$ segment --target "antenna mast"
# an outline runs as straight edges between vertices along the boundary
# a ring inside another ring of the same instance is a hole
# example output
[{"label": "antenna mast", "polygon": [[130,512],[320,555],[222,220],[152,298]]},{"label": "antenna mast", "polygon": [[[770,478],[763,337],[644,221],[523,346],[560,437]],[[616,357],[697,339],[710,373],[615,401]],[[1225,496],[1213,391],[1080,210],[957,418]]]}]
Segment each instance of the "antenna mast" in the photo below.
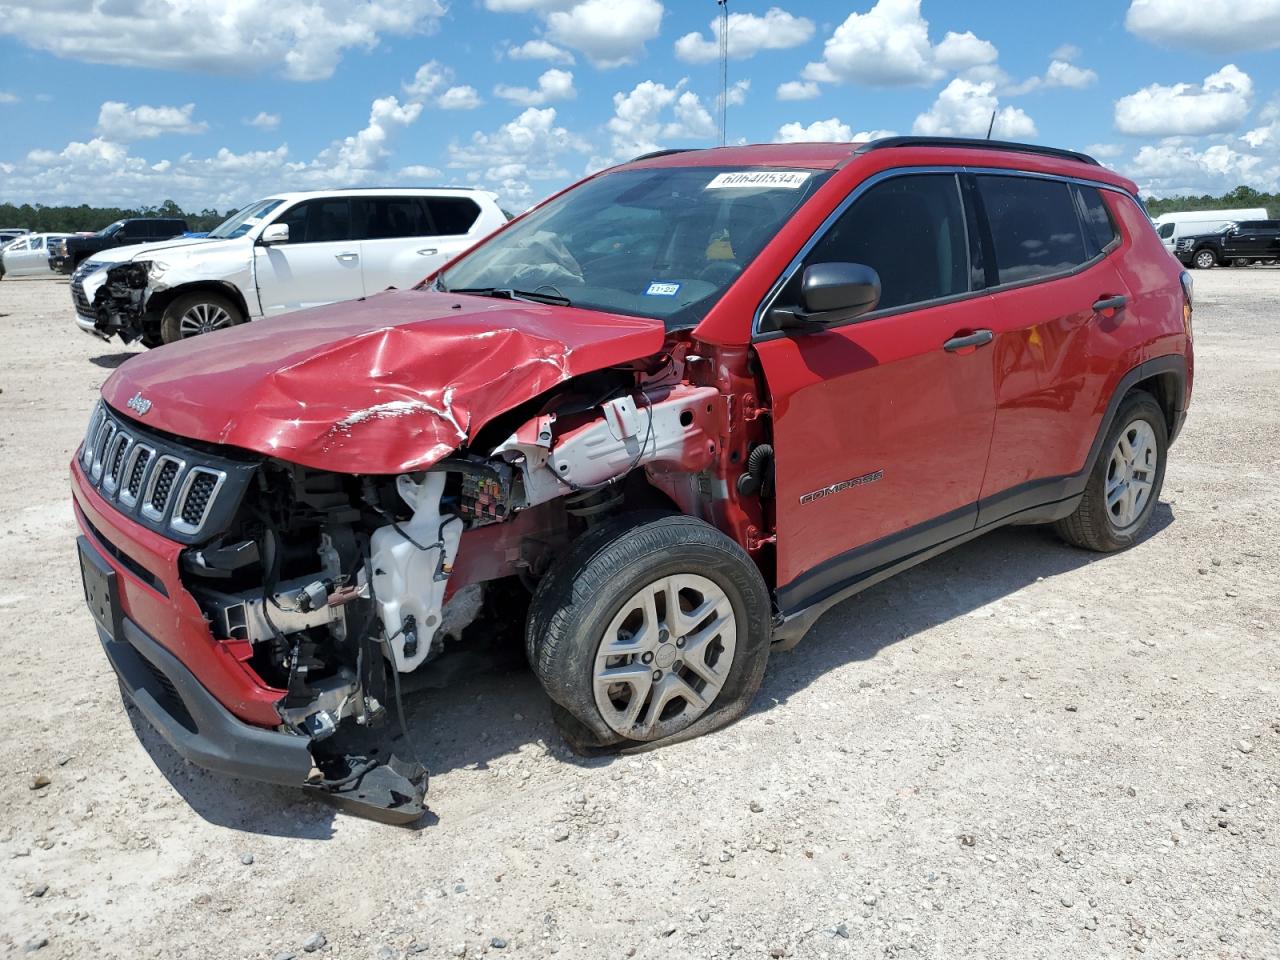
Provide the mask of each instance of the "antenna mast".
[{"label": "antenna mast", "polygon": [[986,137],[987,141],[991,139],[995,121],[997,115],[997,111],[993,109]]},{"label": "antenna mast", "polygon": [[725,146],[727,134],[728,60],[728,0],[716,0],[719,11],[719,43],[721,78],[720,115],[720,145]]}]

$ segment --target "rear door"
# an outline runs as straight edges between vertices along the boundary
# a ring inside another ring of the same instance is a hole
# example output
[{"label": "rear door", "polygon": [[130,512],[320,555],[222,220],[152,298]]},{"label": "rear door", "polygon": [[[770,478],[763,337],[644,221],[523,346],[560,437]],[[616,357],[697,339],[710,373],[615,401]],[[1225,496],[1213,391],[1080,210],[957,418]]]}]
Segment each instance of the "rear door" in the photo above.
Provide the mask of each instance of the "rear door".
[{"label": "rear door", "polygon": [[36,242],[36,238],[24,238],[13,242],[4,250],[4,257],[5,273],[11,276],[18,276],[27,275],[31,270],[33,252],[31,248],[32,243]]},{"label": "rear door", "polygon": [[356,218],[359,225],[363,290],[367,296],[392,287],[402,288],[413,285],[443,262],[425,197],[417,196],[387,196],[357,199],[355,203],[362,213]]},{"label": "rear door", "polygon": [[267,245],[256,244],[254,250],[256,279],[263,316],[270,316],[308,307],[357,298],[364,294],[359,241],[352,238],[352,203],[347,197],[307,199],[286,210],[271,222],[289,225],[289,242]]},{"label": "rear door", "polygon": [[[883,284],[879,309],[858,319],[811,331],[770,330],[767,310],[755,345],[771,397],[775,453],[779,601],[784,610],[800,609],[884,564],[972,530],[991,437],[994,406],[992,350],[980,343],[990,301],[980,290],[983,275],[973,269],[958,175],[929,173],[891,176],[866,188],[809,251],[773,303],[777,306],[795,306],[803,268],[817,263],[850,262],[873,266]],[[956,347],[956,339],[976,334],[978,344]]]},{"label": "rear door", "polygon": [[993,354],[996,380],[995,426],[978,524],[990,523],[1024,509],[1069,496],[1059,489],[1083,469],[1117,374],[1140,361],[1141,327],[1113,258],[1121,239],[1098,189],[1057,179],[1019,175],[978,174],[969,178],[970,196],[983,214],[984,236],[995,271],[988,322],[995,334]]}]

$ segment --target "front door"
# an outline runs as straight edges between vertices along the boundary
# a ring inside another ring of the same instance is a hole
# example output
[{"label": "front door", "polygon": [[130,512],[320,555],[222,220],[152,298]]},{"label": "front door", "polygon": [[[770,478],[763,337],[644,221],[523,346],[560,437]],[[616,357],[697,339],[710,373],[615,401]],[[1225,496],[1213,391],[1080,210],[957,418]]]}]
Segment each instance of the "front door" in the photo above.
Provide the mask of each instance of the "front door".
[{"label": "front door", "polygon": [[756,343],[773,410],[779,602],[785,612],[800,609],[882,566],[972,530],[991,438],[994,410],[992,351],[983,342],[991,298],[970,290],[982,283],[973,269],[958,178],[950,173],[894,176],[868,188],[815,244],[774,305],[795,306],[804,268],[817,263],[848,262],[872,266],[881,278],[882,294],[878,310],[852,321],[807,332],[763,328]]},{"label": "front door", "polygon": [[351,202],[346,198],[319,198],[304,201],[288,209],[272,222],[289,225],[288,242],[255,246],[255,270],[262,314],[267,316],[359,297],[364,294],[359,242],[352,237]]}]

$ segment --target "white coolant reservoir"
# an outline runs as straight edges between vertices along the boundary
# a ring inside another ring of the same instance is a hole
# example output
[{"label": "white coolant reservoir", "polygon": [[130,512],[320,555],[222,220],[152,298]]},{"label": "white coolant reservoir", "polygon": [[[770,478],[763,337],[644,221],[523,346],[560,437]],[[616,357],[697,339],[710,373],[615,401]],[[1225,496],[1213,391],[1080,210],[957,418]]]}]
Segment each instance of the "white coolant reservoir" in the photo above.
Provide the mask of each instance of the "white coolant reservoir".
[{"label": "white coolant reservoir", "polygon": [[[394,636],[389,644],[397,670],[403,672],[412,671],[426,659],[441,621],[441,612],[448,576],[457,551],[464,522],[451,515],[440,515],[440,501],[445,481],[445,473],[427,473],[421,482],[415,482],[408,474],[397,477],[397,492],[414,513],[410,519],[397,525],[388,524],[374,531],[370,542],[374,592],[387,636]],[[407,630],[411,616],[412,628]]]}]

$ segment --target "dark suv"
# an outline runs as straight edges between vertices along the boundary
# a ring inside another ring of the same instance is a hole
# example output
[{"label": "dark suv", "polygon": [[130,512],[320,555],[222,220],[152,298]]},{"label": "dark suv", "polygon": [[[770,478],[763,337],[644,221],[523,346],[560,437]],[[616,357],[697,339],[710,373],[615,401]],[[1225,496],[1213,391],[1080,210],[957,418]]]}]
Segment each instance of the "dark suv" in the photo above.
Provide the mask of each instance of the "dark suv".
[{"label": "dark suv", "polygon": [[50,247],[49,266],[56,272],[70,274],[82,262],[93,254],[109,248],[171,239],[188,232],[188,224],[183,218],[133,218],[120,220],[92,235],[67,238]]},{"label": "dark suv", "polygon": [[1280,258],[1280,220],[1256,220],[1236,222],[1212,233],[1182,237],[1176,242],[1175,255],[1181,263],[1203,269],[1219,265],[1246,266],[1253,263],[1271,263]]},{"label": "dark suv", "polygon": [[1191,279],[1165,251],[1128,180],[1080,153],[998,142],[893,137],[868,144],[774,144],[660,153],[597,173],[514,220],[415,286],[215,332],[129,359],[108,380],[70,469],[85,590],[103,647],[127,694],[182,756],[225,774],[307,786],[387,818],[419,816],[426,776],[395,737],[402,681],[504,624],[523,624],[525,652],[569,741],[588,751],[677,742],[740,717],[760,686],[771,651],[792,645],[831,604],[974,537],[1009,524],[1053,524],[1070,545],[1110,552],[1137,543],[1158,505],[1168,451],[1183,422],[1192,391]]}]

